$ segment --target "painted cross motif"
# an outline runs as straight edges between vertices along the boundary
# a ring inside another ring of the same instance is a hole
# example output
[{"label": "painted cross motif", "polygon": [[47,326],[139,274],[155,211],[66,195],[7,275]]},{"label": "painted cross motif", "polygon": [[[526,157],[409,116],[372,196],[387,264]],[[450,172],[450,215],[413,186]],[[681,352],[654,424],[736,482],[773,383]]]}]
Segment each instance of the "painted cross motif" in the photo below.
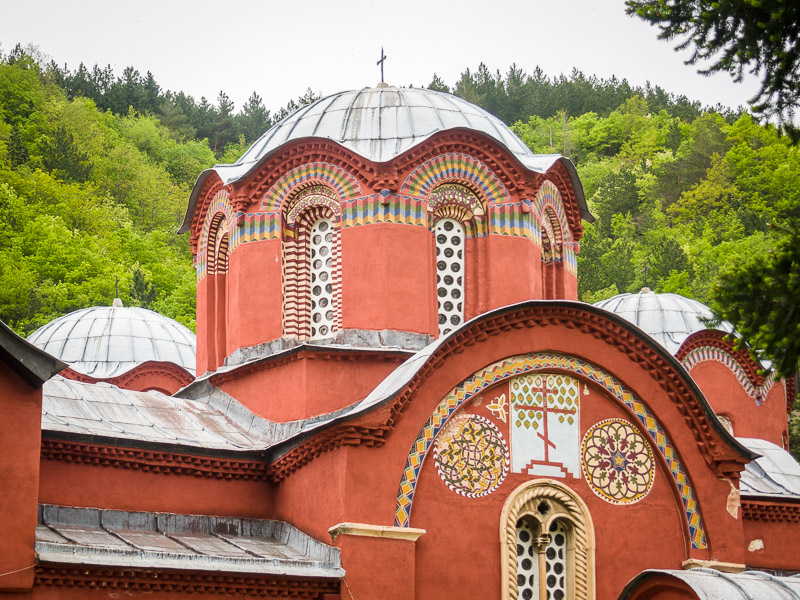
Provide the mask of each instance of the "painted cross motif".
[{"label": "painted cross motif", "polygon": [[534,374],[517,377],[510,382],[511,407],[512,467],[513,472],[564,478],[568,473],[576,477],[580,474],[579,447],[580,443],[579,412],[580,385],[578,381],[565,375],[545,374]]}]

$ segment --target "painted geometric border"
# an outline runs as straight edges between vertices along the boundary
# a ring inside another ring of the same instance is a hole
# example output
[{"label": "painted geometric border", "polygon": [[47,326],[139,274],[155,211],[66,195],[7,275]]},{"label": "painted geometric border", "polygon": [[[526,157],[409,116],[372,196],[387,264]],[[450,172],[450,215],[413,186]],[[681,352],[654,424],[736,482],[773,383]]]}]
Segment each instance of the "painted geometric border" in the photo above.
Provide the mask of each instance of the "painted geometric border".
[{"label": "painted geometric border", "polygon": [[538,353],[511,357],[497,362],[474,374],[452,390],[437,406],[411,446],[401,477],[396,501],[395,526],[409,527],[414,493],[420,471],[432,443],[448,419],[465,403],[488,387],[513,376],[545,369],[559,369],[579,374],[596,383],[635,413],[666,462],[679,491],[684,508],[692,546],[695,550],[707,548],[707,541],[699,505],[688,477],[666,433],[646,405],[609,374],[588,362],[573,357],[552,353]]},{"label": "painted geometric border", "polygon": [[546,208],[551,208],[555,214],[559,223],[562,233],[562,243],[573,241],[573,238],[560,194],[555,184],[550,181],[546,181],[542,183],[533,204],[540,219],[545,219]]},{"label": "painted geometric border", "polygon": [[688,372],[701,362],[710,361],[720,362],[730,370],[748,395],[755,400],[757,407],[762,404],[775,381],[774,371],[769,375],[762,385],[758,386],[753,385],[739,362],[729,353],[719,348],[711,346],[703,346],[691,350],[681,361]]},{"label": "painted geometric border", "polygon": [[494,204],[507,201],[509,197],[505,188],[502,183],[487,166],[480,161],[467,155],[456,153],[451,153],[438,156],[425,162],[414,170],[406,179],[401,187],[401,191],[417,197],[427,198],[433,188],[439,183],[450,181],[456,182],[460,181],[473,183],[480,189],[487,204]]},{"label": "painted geometric border", "polygon": [[287,172],[271,186],[264,196],[259,209],[266,212],[279,210],[283,201],[298,184],[315,182],[327,185],[333,188],[341,199],[361,195],[361,188],[357,180],[345,170],[335,165],[321,162],[304,164]]}]

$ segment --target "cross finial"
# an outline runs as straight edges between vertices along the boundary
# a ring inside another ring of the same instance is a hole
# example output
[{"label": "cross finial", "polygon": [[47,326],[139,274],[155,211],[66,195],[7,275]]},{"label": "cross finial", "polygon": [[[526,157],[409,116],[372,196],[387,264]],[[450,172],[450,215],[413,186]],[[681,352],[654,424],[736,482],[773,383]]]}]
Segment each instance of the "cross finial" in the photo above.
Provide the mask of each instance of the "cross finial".
[{"label": "cross finial", "polygon": [[381,70],[381,83],[385,82],[384,81],[384,62],[387,57],[384,53],[384,49],[382,46],[381,51],[381,57],[379,61],[378,60],[376,64],[380,66]]}]

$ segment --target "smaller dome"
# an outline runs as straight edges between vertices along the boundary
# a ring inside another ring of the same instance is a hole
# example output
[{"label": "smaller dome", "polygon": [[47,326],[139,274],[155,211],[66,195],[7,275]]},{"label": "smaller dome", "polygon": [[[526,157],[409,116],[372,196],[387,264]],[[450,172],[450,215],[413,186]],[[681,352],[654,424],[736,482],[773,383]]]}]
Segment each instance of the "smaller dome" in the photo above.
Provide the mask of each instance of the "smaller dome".
[{"label": "smaller dome", "polygon": [[[707,329],[702,319],[710,319],[713,315],[710,309],[704,304],[677,294],[669,293],[654,294],[649,288],[644,288],[638,293],[626,293],[595,303],[594,306],[611,312],[629,321],[647,333],[674,355],[686,339],[692,334]],[[732,327],[727,323],[723,323],[718,329],[731,333]]]},{"label": "smaller dome", "polygon": [[114,305],[110,307],[95,307],[79,310],[58,318],[36,330],[27,338],[32,344],[65,362],[76,371],[95,378],[109,378],[118,376],[147,361],[171,362],[194,375],[195,367],[196,337],[191,331],[176,321],[147,309]]}]

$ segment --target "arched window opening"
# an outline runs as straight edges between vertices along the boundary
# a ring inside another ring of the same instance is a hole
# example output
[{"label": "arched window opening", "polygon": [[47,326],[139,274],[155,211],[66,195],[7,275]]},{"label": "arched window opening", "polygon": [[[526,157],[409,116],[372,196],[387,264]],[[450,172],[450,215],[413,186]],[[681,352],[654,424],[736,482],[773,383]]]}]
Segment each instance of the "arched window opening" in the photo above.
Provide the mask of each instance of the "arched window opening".
[{"label": "arched window opening", "polygon": [[552,600],[589,600],[594,598],[594,537],[591,519],[584,503],[574,492],[564,485],[552,480],[536,480],[522,485],[512,492],[503,509],[500,526],[502,562],[506,570],[503,576],[502,600],[537,600],[541,598]]},{"label": "arched window opening", "polygon": [[331,190],[320,185],[302,190],[284,206],[283,255],[283,335],[304,339],[319,339],[331,337],[341,328],[341,316],[340,209],[339,200]]},{"label": "arched window opening", "polygon": [[547,532],[542,532],[540,524],[535,520],[528,518],[523,518],[518,521],[516,530],[517,536],[517,597],[524,600],[539,599],[544,591],[547,598],[553,600],[565,600],[567,596],[567,585],[569,573],[567,548],[568,530],[563,520],[556,520],[550,524]]},{"label": "arched window opening", "polygon": [[446,335],[464,323],[467,306],[467,269],[475,270],[476,266],[474,245],[472,246],[470,264],[466,260],[466,239],[485,235],[487,229],[486,210],[483,202],[473,191],[462,185],[451,183],[446,183],[433,189],[428,199],[429,219],[434,235],[436,253],[435,257],[438,331],[439,336]]},{"label": "arched window opening", "polygon": [[444,218],[437,221],[435,227],[438,312],[439,336],[445,335],[463,323],[464,317],[464,248],[465,230],[463,225],[455,219],[449,218]]},{"label": "arched window opening", "polygon": [[562,297],[563,285],[561,271],[563,267],[563,235],[557,218],[549,207],[544,209],[542,216],[542,270],[543,298],[548,299],[556,299]]},{"label": "arched window opening", "polygon": [[311,324],[310,339],[328,337],[333,330],[334,322],[333,297],[333,225],[330,219],[324,218],[316,221],[311,228],[309,251],[309,259],[311,294]]}]

